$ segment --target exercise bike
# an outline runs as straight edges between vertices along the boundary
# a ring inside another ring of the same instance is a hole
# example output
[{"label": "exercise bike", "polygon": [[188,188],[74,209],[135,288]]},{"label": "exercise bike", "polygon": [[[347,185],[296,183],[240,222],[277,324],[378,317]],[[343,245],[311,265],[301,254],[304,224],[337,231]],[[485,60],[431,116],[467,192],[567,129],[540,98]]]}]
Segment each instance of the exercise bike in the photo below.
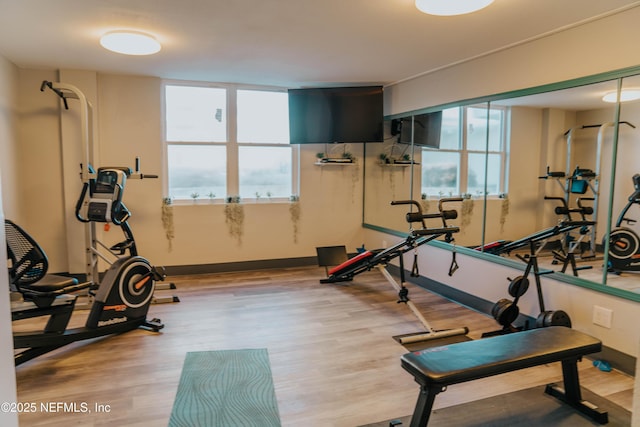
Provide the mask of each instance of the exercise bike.
[{"label": "exercise bike", "polygon": [[[110,266],[97,286],[92,282],[78,283],[77,279],[47,274],[48,264],[46,255],[36,241],[21,228],[11,221],[5,221],[5,228],[10,268],[9,272],[11,288],[21,294],[22,300],[12,301],[12,321],[49,316],[43,330],[13,333],[15,365],[19,365],[41,355],[74,342],[128,331],[141,328],[156,332],[160,331],[164,326],[159,319],[146,320],[156,283],[165,279],[164,271],[150,265],[149,261],[138,255],[133,235],[127,221],[131,214],[122,201],[124,187],[127,177],[145,178],[156,177],[139,173],[139,163],[136,159],[136,173],[127,168],[100,168],[94,178],[85,183],[76,206],[76,216],[80,221],[90,223],[100,222],[118,225],[125,235],[125,240],[109,248],[110,252],[121,255]],[[78,298],[73,292],[88,288],[91,298],[90,310],[84,327],[67,329]],[[92,239],[91,252],[106,260],[96,246],[98,240]]]},{"label": "exercise bike", "polygon": [[640,174],[635,174],[632,178],[635,191],[628,197],[628,202],[621,212],[616,222],[615,227],[610,233],[609,238],[608,263],[608,271],[619,274],[623,271],[640,271],[640,238],[636,232],[629,228],[621,226],[625,222],[629,225],[635,224],[636,220],[626,217],[628,210],[635,204],[640,204]]}]

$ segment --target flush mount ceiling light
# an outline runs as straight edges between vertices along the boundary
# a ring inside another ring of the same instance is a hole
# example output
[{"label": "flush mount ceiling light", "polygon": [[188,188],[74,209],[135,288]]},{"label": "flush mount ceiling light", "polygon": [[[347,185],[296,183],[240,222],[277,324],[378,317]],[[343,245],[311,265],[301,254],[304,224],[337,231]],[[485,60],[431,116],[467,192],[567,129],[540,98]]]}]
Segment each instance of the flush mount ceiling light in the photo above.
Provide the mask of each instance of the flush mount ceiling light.
[{"label": "flush mount ceiling light", "polygon": [[491,4],[495,0],[415,0],[415,4],[418,10],[431,15],[448,16],[458,15],[470,13],[484,8]]},{"label": "flush mount ceiling light", "polygon": [[111,31],[102,36],[99,43],[105,48],[114,52],[129,55],[149,55],[157,53],[161,48],[160,43],[152,36],[141,32],[133,31]]},{"label": "flush mount ceiling light", "polygon": [[[620,102],[632,101],[640,99],[640,89],[622,89],[620,96]],[[615,103],[618,99],[617,95],[617,91],[613,91],[608,93],[603,96],[603,101],[611,103]]]}]

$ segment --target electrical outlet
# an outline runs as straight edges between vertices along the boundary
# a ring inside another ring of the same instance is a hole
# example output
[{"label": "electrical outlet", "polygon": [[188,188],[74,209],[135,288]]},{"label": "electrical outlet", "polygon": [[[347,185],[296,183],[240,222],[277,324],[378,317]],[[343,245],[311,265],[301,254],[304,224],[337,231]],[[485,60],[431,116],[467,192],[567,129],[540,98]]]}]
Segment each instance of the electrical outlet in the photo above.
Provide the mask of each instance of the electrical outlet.
[{"label": "electrical outlet", "polygon": [[612,314],[614,313],[611,311],[613,310],[598,306],[594,306],[593,311],[593,323],[600,326],[607,328],[611,328],[612,320]]},{"label": "electrical outlet", "polygon": [[386,240],[382,240],[382,249],[386,249],[388,246],[387,242]]}]

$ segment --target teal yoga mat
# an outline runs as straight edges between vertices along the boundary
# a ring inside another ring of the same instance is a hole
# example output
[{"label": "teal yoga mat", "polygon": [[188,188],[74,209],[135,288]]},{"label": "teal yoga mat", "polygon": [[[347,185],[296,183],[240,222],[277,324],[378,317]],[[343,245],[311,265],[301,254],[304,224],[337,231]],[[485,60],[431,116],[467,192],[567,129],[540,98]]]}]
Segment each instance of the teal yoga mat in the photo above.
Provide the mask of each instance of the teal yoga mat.
[{"label": "teal yoga mat", "polygon": [[187,353],[176,395],[168,427],[217,427],[250,426],[262,427],[281,426],[267,349],[244,349],[240,350],[208,351]]}]

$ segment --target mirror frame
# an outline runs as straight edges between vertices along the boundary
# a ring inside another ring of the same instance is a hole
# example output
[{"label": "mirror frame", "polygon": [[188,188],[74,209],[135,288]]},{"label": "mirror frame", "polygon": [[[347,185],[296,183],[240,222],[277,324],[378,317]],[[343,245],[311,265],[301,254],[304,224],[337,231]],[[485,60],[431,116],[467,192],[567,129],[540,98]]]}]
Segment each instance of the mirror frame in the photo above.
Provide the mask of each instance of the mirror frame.
[{"label": "mirror frame", "polygon": [[[431,106],[415,110],[385,116],[384,120],[398,119],[410,116],[438,111],[450,108],[485,103],[502,100],[540,94],[579,87],[609,81],[616,80],[619,91],[625,77],[640,75],[640,66],[626,68],[564,81],[533,87],[467,99],[449,103]],[[554,280],[578,286],[640,303],[640,294],[607,285],[604,281],[607,272],[603,272],[603,281],[599,283],[579,278],[575,276],[555,272],[550,274]],[[455,251],[469,256],[523,271],[526,266],[514,260],[484,253],[464,247],[455,246]],[[363,183],[363,197],[362,228],[369,229],[402,238],[407,237],[406,233],[373,224],[367,223],[365,219],[366,195],[366,179]],[[435,240],[427,243],[435,247],[451,251],[454,249],[453,245],[440,241]],[[609,232],[612,218],[611,202],[609,203],[607,215],[607,229]],[[620,112],[620,102],[614,104],[615,110],[614,123],[619,122]],[[618,134],[614,134],[614,146],[617,146]],[[367,156],[366,143],[363,156]]]}]

